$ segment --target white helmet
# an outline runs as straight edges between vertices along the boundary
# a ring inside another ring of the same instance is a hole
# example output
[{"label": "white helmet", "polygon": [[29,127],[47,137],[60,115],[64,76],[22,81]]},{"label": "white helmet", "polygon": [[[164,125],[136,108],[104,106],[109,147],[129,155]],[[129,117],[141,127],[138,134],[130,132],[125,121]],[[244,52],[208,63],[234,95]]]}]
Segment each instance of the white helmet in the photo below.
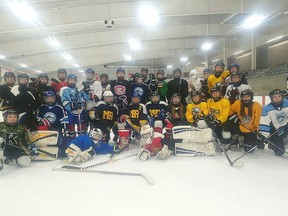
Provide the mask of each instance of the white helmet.
[{"label": "white helmet", "polygon": [[112,92],[107,90],[108,91],[104,91],[103,96],[104,97],[113,97],[114,96]]},{"label": "white helmet", "polygon": [[195,69],[193,69],[192,71],[191,69],[189,76],[190,74],[190,78],[192,78],[196,80],[199,76],[199,72]]},{"label": "white helmet", "polygon": [[149,126],[151,125],[145,125],[141,127],[141,131],[140,132],[141,136],[145,141],[147,144],[150,143],[151,143],[154,133],[154,131],[152,127]]},{"label": "white helmet", "polygon": [[102,139],[102,131],[98,128],[92,128],[94,129],[90,130],[89,135],[93,140],[95,144],[96,143],[100,140]]},{"label": "white helmet", "polygon": [[110,91],[105,91],[103,94],[104,101],[108,104],[112,104],[114,100],[114,96],[112,92]]}]

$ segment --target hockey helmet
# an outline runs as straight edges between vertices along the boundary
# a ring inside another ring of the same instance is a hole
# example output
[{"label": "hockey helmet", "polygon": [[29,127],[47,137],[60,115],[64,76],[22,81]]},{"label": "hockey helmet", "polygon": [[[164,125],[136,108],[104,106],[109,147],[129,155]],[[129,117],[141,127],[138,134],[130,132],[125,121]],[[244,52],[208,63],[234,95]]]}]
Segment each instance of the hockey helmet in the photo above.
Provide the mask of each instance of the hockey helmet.
[{"label": "hockey helmet", "polygon": [[108,78],[108,74],[104,73],[101,73],[100,75],[100,79],[103,78],[109,79]]},{"label": "hockey helmet", "polygon": [[93,68],[87,68],[85,72],[86,73],[91,73],[95,74],[95,70],[94,72]]},{"label": "hockey helmet", "polygon": [[114,96],[112,92],[107,90],[107,92],[106,90],[103,94],[104,101],[109,104],[111,104],[114,100]]},{"label": "hockey helmet", "polygon": [[137,82],[138,79],[142,79],[142,83],[143,82],[145,78],[143,74],[140,73],[136,73],[135,76],[135,81]]},{"label": "hockey helmet", "polygon": [[[7,110],[4,112],[3,113],[4,122],[8,125],[10,126],[14,126],[18,124],[18,117],[19,117],[18,113],[14,110],[12,109],[8,109],[10,110]],[[17,120],[15,121],[13,118],[12,120],[8,119],[9,114],[10,115],[15,115]]]},{"label": "hockey helmet", "polygon": [[77,80],[77,76],[74,74],[69,74],[67,77],[67,81],[71,80],[69,79],[73,79]]},{"label": "hockey helmet", "polygon": [[98,143],[100,139],[101,141],[102,137],[102,131],[98,128],[92,128],[94,129],[90,130],[89,135],[90,139],[91,137],[94,143]]},{"label": "hockey helmet", "polygon": [[116,73],[125,73],[125,70],[124,69],[120,67],[120,69],[119,67],[116,71]]},{"label": "hockey helmet", "polygon": [[[282,91],[279,89],[274,89],[270,91],[269,96],[272,104],[278,107],[282,105],[284,97],[284,95],[283,91]],[[277,99],[275,100],[274,96],[276,95],[280,95],[281,96],[281,100]]]},{"label": "hockey helmet", "polygon": [[[242,91],[240,95],[240,97],[244,104],[249,104],[253,101],[254,97],[253,98],[254,94],[250,89],[245,89],[247,90]],[[249,95],[250,96],[250,100],[243,100],[244,95]]]},{"label": "hockey helmet", "polygon": [[40,75],[39,73],[38,79],[45,78],[48,80],[49,80],[49,78],[47,74],[45,73],[41,73]]},{"label": "hockey helmet", "polygon": [[211,72],[210,68],[205,68],[203,71],[203,73],[209,73],[210,75]]},{"label": "hockey helmet", "polygon": [[146,68],[141,68],[140,72],[142,73],[146,72],[144,73],[148,73],[150,71]]},{"label": "hockey helmet", "polygon": [[[192,90],[191,95],[192,100],[194,104],[198,104],[201,103],[201,102],[203,98],[203,97],[200,91]],[[199,96],[199,100],[195,101],[194,98],[195,100],[194,96]]]},{"label": "hockey helmet", "polygon": [[215,65],[215,68],[218,66],[222,67],[224,70],[225,66],[225,65],[223,61],[219,61],[221,62],[217,62]]},{"label": "hockey helmet", "polygon": [[51,106],[55,104],[56,102],[56,96],[54,92],[50,90],[45,92],[44,91],[43,96],[44,100],[47,105]]},{"label": "hockey helmet", "polygon": [[153,128],[149,125],[145,125],[143,126],[142,126],[140,131],[141,137],[147,142],[145,143],[150,143],[152,140],[154,133],[154,132]]},{"label": "hockey helmet", "polygon": [[237,68],[237,72],[238,71],[240,67],[239,64],[235,63],[230,64],[228,67],[229,72],[230,71],[232,67],[236,67]]},{"label": "hockey helmet", "polygon": [[65,68],[59,68],[57,72],[58,73],[63,73],[67,74],[67,72]]},{"label": "hockey helmet", "polygon": [[6,81],[7,76],[8,77],[13,77],[15,80],[16,78],[15,74],[11,71],[7,71],[9,72],[5,72],[3,76]]},{"label": "hockey helmet", "polygon": [[151,94],[151,95],[150,99],[152,103],[156,104],[159,103],[160,99],[160,95],[159,92],[155,91],[154,90]]},{"label": "hockey helmet", "polygon": [[198,76],[199,74],[199,73],[196,69],[192,69],[189,74],[190,76],[190,77],[195,75]]}]

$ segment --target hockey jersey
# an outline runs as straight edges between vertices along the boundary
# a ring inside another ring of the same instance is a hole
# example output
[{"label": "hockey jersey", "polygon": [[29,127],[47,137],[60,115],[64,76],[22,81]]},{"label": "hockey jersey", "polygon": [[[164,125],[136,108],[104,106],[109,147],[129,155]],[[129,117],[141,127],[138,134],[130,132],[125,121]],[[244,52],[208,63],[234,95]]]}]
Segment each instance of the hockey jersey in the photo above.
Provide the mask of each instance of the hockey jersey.
[{"label": "hockey jersey", "polygon": [[214,117],[215,119],[220,120],[222,124],[227,121],[230,109],[230,102],[226,99],[222,98],[222,99],[216,102],[211,98],[207,102],[208,113]]},{"label": "hockey jersey", "polygon": [[[87,110],[92,110],[94,106],[95,106],[97,101],[101,100],[102,96],[102,87],[100,83],[98,81],[94,80],[91,82],[86,82],[86,84],[88,84],[90,88],[89,98],[90,99],[86,101],[85,108]],[[83,90],[84,88],[85,83],[83,82],[81,83],[80,83],[78,87],[79,91]]]},{"label": "hockey jersey", "polygon": [[150,94],[151,94],[151,91],[148,85],[144,83],[139,84],[137,83],[132,83],[131,86],[131,93],[130,97],[131,97],[135,94],[137,94],[141,96],[141,98],[140,103],[141,103],[145,104],[146,103],[148,99]]},{"label": "hockey jersey", "polygon": [[251,106],[252,116],[249,116],[248,111],[248,107],[243,106],[245,115],[243,116],[241,115],[241,111],[242,101],[238,100],[233,104],[231,106],[229,115],[236,113],[241,123],[240,123],[239,127],[241,132],[245,133],[249,133],[252,131],[257,131],[259,126],[262,109],[261,105],[257,102],[254,101]]},{"label": "hockey jersey", "polygon": [[126,114],[130,117],[131,123],[137,126],[141,127],[143,121],[147,121],[147,112],[146,107],[145,105],[140,103],[141,104],[131,104],[127,107]]},{"label": "hockey jersey", "polygon": [[[166,102],[162,101],[158,102],[160,103],[155,104],[150,101],[151,102],[146,103],[146,107],[148,116],[153,117],[155,121],[156,120],[162,120],[166,117],[165,116],[161,116],[166,113],[168,110],[168,105]],[[164,113],[161,115],[158,114],[162,113]]]},{"label": "hockey jersey", "polygon": [[130,83],[129,81],[125,80],[119,82],[118,80],[114,80],[110,82],[111,89],[109,90],[111,90],[114,96],[115,100],[115,104],[120,108],[124,107],[125,105],[127,106],[131,101],[131,97],[130,99],[131,94]]},{"label": "hockey jersey", "polygon": [[214,74],[208,77],[208,82],[207,80],[209,90],[208,93],[212,92],[211,91],[211,88],[215,86],[215,84],[219,82],[223,84],[225,83],[226,76],[227,78],[230,74],[230,72],[229,71],[225,71],[221,74],[222,75],[217,78]]},{"label": "hockey jersey", "polygon": [[3,111],[9,109],[13,108],[12,107],[12,105],[10,99],[10,92],[12,87],[11,87],[6,84],[4,84],[0,86],[0,110]]},{"label": "hockey jersey", "polygon": [[224,97],[229,100],[232,105],[235,101],[240,99],[241,92],[248,89],[251,90],[251,87],[250,86],[246,84],[242,84],[238,86],[237,87],[232,84],[228,85],[228,86],[226,90],[225,96]]},{"label": "hockey jersey", "polygon": [[94,109],[89,112],[89,115],[92,120],[96,119],[97,118],[103,120],[107,122],[108,127],[112,128],[118,118],[118,109],[116,105],[114,104],[109,105],[107,104],[103,101],[99,101],[94,108]]},{"label": "hockey jersey", "polygon": [[196,104],[192,103],[187,105],[186,110],[186,120],[190,123],[194,123],[196,119],[203,117],[203,113],[205,117],[206,116],[208,115],[208,111],[207,104],[206,102],[202,102],[198,104]]}]

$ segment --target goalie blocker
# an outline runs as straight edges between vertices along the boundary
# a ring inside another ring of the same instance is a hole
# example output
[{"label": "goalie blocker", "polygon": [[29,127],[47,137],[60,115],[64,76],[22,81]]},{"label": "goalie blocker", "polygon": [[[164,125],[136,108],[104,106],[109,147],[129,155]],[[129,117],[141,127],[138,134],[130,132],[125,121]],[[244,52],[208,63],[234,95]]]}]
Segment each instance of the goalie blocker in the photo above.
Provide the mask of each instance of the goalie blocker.
[{"label": "goalie blocker", "polygon": [[173,138],[175,142],[175,155],[178,156],[208,156],[215,155],[215,146],[214,144],[215,140],[213,136],[213,134],[210,128],[199,129],[199,128],[188,126],[175,126],[173,129]]}]

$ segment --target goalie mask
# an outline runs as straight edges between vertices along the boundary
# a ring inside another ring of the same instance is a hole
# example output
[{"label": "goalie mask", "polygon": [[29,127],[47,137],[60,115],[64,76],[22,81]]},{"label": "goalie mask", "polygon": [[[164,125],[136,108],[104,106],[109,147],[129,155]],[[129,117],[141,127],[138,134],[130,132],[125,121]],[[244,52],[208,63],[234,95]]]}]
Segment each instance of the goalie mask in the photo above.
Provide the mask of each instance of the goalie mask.
[{"label": "goalie mask", "polygon": [[145,142],[147,144],[151,143],[153,138],[154,132],[153,128],[148,125],[145,125],[141,127],[141,129],[140,133],[142,138]]},{"label": "goalie mask", "polygon": [[91,139],[92,137],[92,139],[95,144],[99,142],[100,139],[101,141],[102,137],[102,132],[101,130],[97,128],[92,128],[94,129],[90,130],[89,135]]}]

